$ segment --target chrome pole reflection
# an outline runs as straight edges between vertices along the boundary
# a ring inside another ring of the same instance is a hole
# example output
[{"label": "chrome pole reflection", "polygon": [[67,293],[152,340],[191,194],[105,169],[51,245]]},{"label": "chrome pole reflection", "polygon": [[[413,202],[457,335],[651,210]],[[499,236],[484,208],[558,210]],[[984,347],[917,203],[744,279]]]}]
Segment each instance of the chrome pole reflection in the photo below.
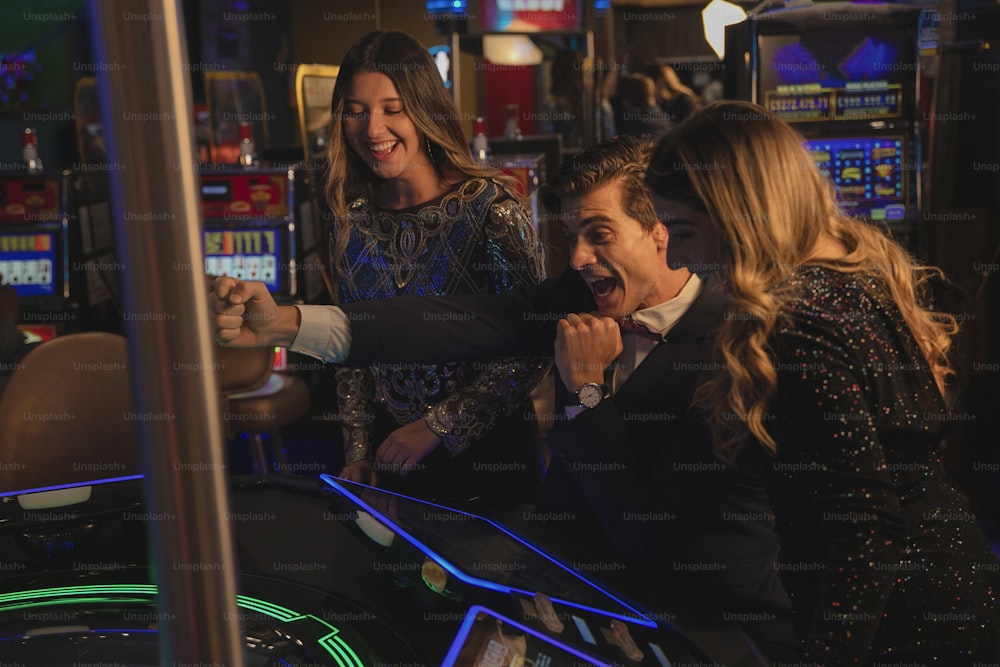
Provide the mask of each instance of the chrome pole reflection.
[{"label": "chrome pole reflection", "polygon": [[218,385],[213,363],[213,350],[202,258],[189,74],[182,8],[177,0],[90,1],[106,141],[109,149],[111,204],[120,258],[125,264],[122,286],[131,373],[140,432],[153,573],[159,590],[161,664],[186,664],[242,666],[241,635],[236,607],[237,573],[229,521],[229,503]]}]

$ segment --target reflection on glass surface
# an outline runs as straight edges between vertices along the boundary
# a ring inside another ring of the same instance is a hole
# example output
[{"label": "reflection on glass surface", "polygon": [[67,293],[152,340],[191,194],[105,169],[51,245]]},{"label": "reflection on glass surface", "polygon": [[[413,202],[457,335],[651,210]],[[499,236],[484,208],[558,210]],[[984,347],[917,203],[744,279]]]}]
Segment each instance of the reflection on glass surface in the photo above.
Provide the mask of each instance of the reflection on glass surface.
[{"label": "reflection on glass surface", "polygon": [[458,579],[471,585],[503,592],[530,595],[539,592],[549,595],[554,603],[590,610],[650,627],[657,626],[646,614],[566,565],[554,559],[497,523],[480,516],[347,481],[327,475],[321,475],[324,484],[359,510],[370,514]]}]

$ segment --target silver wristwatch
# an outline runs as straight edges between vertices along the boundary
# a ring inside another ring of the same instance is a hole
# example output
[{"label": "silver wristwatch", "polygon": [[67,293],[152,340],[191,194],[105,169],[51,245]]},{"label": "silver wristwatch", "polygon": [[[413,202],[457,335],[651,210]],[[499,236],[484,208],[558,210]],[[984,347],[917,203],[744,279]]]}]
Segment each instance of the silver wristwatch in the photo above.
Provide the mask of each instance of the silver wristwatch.
[{"label": "silver wristwatch", "polygon": [[610,390],[607,384],[590,382],[580,386],[576,392],[576,396],[579,406],[590,409],[594,408],[604,400],[610,396]]}]

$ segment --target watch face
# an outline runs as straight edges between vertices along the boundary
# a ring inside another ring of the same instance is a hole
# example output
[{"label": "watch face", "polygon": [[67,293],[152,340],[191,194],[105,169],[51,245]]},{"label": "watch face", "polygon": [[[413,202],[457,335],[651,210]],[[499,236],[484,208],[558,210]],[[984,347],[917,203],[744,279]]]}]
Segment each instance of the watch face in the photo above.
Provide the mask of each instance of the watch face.
[{"label": "watch face", "polygon": [[599,384],[589,383],[581,386],[578,392],[578,398],[580,405],[588,408],[592,408],[599,404],[603,397],[603,391]]}]

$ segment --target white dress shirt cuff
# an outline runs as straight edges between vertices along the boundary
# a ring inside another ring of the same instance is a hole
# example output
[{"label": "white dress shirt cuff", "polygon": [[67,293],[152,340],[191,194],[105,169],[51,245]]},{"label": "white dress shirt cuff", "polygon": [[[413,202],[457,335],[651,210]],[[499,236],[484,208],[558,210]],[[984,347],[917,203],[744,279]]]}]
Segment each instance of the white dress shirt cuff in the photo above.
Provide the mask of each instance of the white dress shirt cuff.
[{"label": "white dress shirt cuff", "polygon": [[341,362],[349,355],[351,343],[351,334],[349,321],[344,312],[338,307],[321,305],[295,305],[300,314],[300,325],[299,330],[289,349],[294,352],[301,353],[331,363]]}]

